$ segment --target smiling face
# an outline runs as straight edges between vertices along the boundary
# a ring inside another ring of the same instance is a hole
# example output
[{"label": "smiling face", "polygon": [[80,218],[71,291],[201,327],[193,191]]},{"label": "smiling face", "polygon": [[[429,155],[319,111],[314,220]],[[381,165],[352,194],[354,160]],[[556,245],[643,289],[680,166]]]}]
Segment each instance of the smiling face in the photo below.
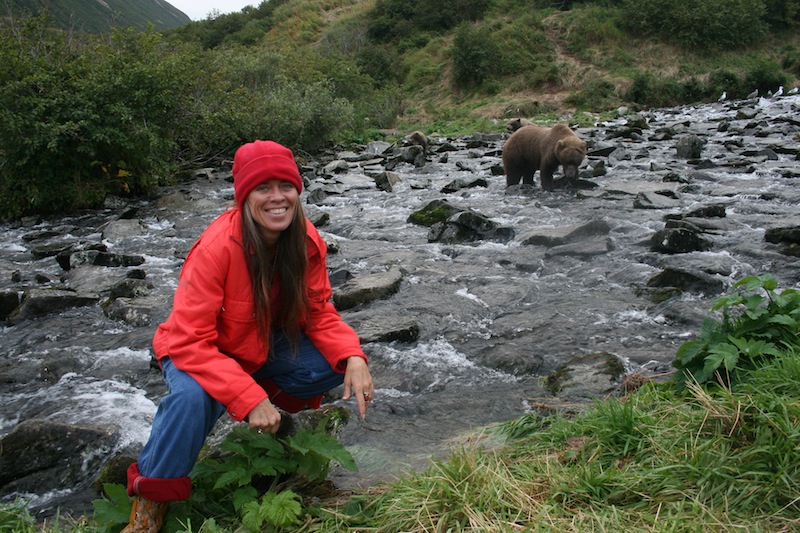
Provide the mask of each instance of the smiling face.
[{"label": "smiling face", "polygon": [[293,184],[287,181],[275,179],[271,179],[255,187],[248,195],[246,201],[253,219],[261,229],[262,233],[268,244],[272,245],[277,241],[281,232],[288,228],[294,219],[299,193]]}]

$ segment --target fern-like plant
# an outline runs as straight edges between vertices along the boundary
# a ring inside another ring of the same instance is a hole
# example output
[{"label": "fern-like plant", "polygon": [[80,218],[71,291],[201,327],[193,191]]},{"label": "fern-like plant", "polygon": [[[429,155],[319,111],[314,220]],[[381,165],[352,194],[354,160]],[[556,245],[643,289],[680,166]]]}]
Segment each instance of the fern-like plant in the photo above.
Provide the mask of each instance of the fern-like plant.
[{"label": "fern-like plant", "polygon": [[[353,456],[325,429],[329,419],[324,418],[315,429],[301,429],[293,435],[279,438],[271,434],[259,434],[242,425],[234,428],[219,448],[197,463],[190,474],[193,484],[191,496],[186,502],[172,502],[163,533],[186,531],[187,524],[200,524],[203,531],[229,530],[235,530],[240,527],[253,532],[270,531],[295,526],[304,511],[301,495],[294,490],[310,484],[318,484],[325,480],[329,472],[331,461],[348,470],[357,471]],[[111,531],[118,524],[127,522],[130,511],[130,500],[123,485],[104,485],[104,499],[94,501],[94,521]]]},{"label": "fern-like plant", "polygon": [[760,276],[748,276],[737,282],[732,293],[716,300],[712,308],[712,312],[705,320],[697,339],[685,343],[679,347],[673,364],[679,371],[675,378],[682,384],[690,380],[700,383],[717,382],[728,384],[740,380],[742,373],[756,367],[787,349],[800,347],[800,291],[793,288],[777,291],[778,281],[772,276],[768,274]]}]

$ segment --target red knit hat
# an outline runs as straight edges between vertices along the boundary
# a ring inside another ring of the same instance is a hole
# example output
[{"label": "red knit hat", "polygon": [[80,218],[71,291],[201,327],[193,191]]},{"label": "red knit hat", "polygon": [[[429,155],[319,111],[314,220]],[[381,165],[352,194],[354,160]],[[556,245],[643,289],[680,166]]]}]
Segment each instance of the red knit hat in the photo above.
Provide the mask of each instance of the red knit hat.
[{"label": "red knit hat", "polygon": [[234,184],[234,197],[237,204],[241,206],[251,191],[260,184],[272,179],[277,179],[289,182],[297,189],[298,193],[302,192],[302,180],[292,152],[287,148],[275,142],[266,140],[257,140],[250,143],[245,144],[236,150],[232,169]]}]

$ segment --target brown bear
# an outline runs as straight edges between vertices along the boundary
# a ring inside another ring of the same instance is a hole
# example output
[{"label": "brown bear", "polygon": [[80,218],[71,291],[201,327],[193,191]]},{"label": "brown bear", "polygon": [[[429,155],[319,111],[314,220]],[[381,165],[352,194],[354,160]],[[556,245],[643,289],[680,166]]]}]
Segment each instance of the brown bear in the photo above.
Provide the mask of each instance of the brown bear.
[{"label": "brown bear", "polygon": [[423,155],[427,156],[428,140],[424,133],[420,131],[414,131],[406,137],[406,142],[412,145],[417,145],[422,147],[423,151]]},{"label": "brown bear", "polygon": [[520,128],[526,125],[530,125],[533,123],[529,120],[524,118],[514,118],[507,123],[506,128],[509,132],[514,132]]},{"label": "brown bear", "polygon": [[542,188],[547,191],[553,191],[553,174],[560,164],[563,168],[564,177],[571,181],[577,179],[578,169],[586,154],[587,144],[582,140],[566,125],[561,124],[551,127],[545,127],[533,125],[524,126],[513,133],[505,143],[502,156],[507,186],[518,185],[521,179],[523,183],[532,185],[535,172],[539,170]]}]

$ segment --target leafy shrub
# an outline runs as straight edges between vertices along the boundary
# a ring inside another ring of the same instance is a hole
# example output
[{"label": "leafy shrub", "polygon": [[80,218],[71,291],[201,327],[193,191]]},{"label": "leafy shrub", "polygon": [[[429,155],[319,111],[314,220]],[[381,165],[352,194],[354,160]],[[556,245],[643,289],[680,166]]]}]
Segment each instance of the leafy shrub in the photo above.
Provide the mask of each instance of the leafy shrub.
[{"label": "leafy shrub", "polygon": [[766,4],[766,11],[764,19],[773,29],[784,30],[800,27],[800,0],[769,0]]},{"label": "leafy shrub", "polygon": [[721,311],[721,317],[706,317],[698,339],[684,343],[678,350],[673,365],[680,371],[676,374],[679,384],[691,380],[702,384],[713,381],[726,383],[739,381],[744,373],[757,367],[783,351],[800,349],[800,291],[793,289],[777,290],[777,281],[770,275],[745,277],[734,285],[734,289],[741,289],[716,300],[712,307],[712,312]]},{"label": "leafy shrub", "polygon": [[454,73],[454,80],[459,87],[478,87],[487,79],[491,78],[495,73],[495,67],[499,52],[488,29],[482,26],[474,26],[464,22],[456,31],[452,51],[452,57]]},{"label": "leafy shrub", "polygon": [[356,62],[360,70],[376,82],[379,86],[396,85],[400,84],[403,80],[405,71],[398,60],[398,52],[389,46],[384,45],[366,46],[359,50],[356,56]]},{"label": "leafy shrub", "polygon": [[[692,77],[681,80],[670,77],[658,77],[652,72],[637,72],[634,76],[631,85],[625,95],[626,100],[647,107],[665,107],[689,104],[708,100],[712,95],[708,85],[704,85],[697,79]],[[715,100],[720,94],[713,94]]]},{"label": "leafy shrub", "polygon": [[615,85],[609,80],[604,78],[592,78],[582,87],[577,91],[571,94],[566,101],[568,104],[580,109],[588,109],[598,111],[611,108],[618,104]]},{"label": "leafy shrub", "polygon": [[750,91],[745,90],[741,78],[732,72],[725,70],[716,70],[710,73],[707,83],[710,95],[720,95],[725,91],[730,99],[735,99],[744,98]]},{"label": "leafy shrub", "polygon": [[800,77],[800,50],[794,47],[787,47],[782,59],[781,64],[783,69],[797,77]]},{"label": "leafy shrub", "polygon": [[108,192],[143,193],[168,174],[176,139],[186,126],[180,121],[191,104],[192,88],[198,78],[193,55],[183,48],[166,49],[157,34],[150,32],[116,31],[105,37],[71,35],[46,29],[46,19],[27,19],[22,26],[10,26],[0,29],[0,110],[4,118],[0,126],[0,217],[19,216],[27,213],[61,211],[97,205]]},{"label": "leafy shrub", "polygon": [[[303,429],[290,436],[278,438],[271,434],[259,434],[244,426],[235,427],[216,451],[197,463],[191,473],[193,485],[189,501],[171,503],[164,531],[185,530],[185,524],[194,521],[208,527],[217,527],[215,520],[238,521],[250,531],[271,530],[295,526],[303,512],[301,496],[295,491],[309,484],[318,485],[326,479],[332,462],[350,471],[357,471],[357,467],[350,453],[332,436],[326,431],[326,426],[333,423],[329,416],[323,419],[315,429]],[[107,483],[104,487],[105,497],[93,502],[95,522],[109,526],[128,522],[131,504],[124,486]]]},{"label": "leafy shrub", "polygon": [[570,18],[568,49],[571,53],[580,54],[593,46],[603,46],[614,47],[625,40],[625,36],[619,26],[618,20],[619,16],[618,10],[614,10],[593,4],[573,9]]},{"label": "leafy shrub", "polygon": [[758,89],[760,94],[765,94],[769,91],[774,91],[780,86],[786,84],[787,78],[780,66],[776,62],[769,60],[760,60],[748,70],[745,76],[745,85],[751,89]]},{"label": "leafy shrub", "polygon": [[621,18],[621,24],[629,31],[644,35],[658,35],[689,49],[700,50],[708,50],[740,48],[749,44],[758,42],[766,36],[767,24],[762,20],[766,10],[764,0],[705,0],[701,2],[694,0],[674,0],[667,2],[660,0],[624,0]]},{"label": "leafy shrub", "polygon": [[428,0],[424,2],[409,2],[405,0],[377,0],[369,19],[368,35],[374,40],[380,42],[394,41],[408,36],[418,32],[441,32],[455,27],[464,21],[475,21],[481,19],[491,4],[491,0]]}]

